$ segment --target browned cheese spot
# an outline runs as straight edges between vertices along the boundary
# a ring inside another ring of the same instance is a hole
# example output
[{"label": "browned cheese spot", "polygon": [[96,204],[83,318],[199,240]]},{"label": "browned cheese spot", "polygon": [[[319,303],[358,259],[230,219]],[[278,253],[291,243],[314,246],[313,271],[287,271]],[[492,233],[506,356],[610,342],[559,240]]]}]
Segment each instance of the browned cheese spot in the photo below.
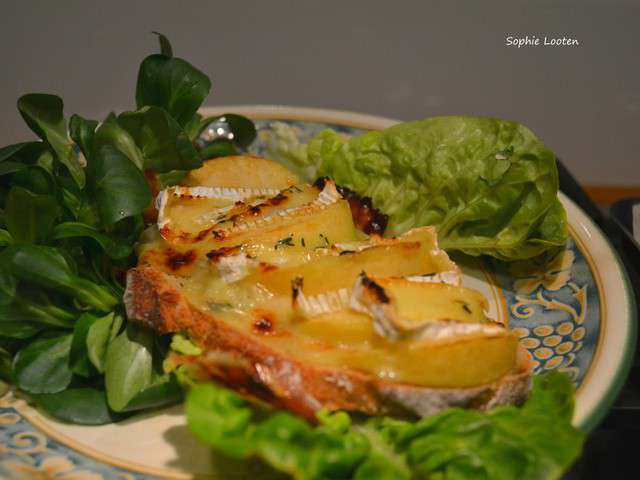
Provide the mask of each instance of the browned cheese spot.
[{"label": "browned cheese spot", "polygon": [[385,303],[385,304],[390,302],[390,300],[383,288],[364,274],[365,272],[361,273],[362,282],[366,289],[375,295],[380,303]]},{"label": "browned cheese spot", "polygon": [[195,243],[199,242],[205,239],[208,235],[211,230],[212,229],[207,229],[200,231],[198,234],[193,237],[192,242]]},{"label": "browned cheese spot", "polygon": [[279,205],[288,200],[288,196],[284,195],[283,193],[279,193],[279,194],[267,200],[266,204],[273,206]]},{"label": "browned cheese spot", "polygon": [[176,271],[182,268],[186,267],[190,265],[194,262],[196,258],[196,254],[194,250],[190,250],[185,252],[177,252],[172,249],[168,249],[166,252],[166,264],[171,270]]},{"label": "browned cheese spot", "polygon": [[257,333],[267,335],[274,333],[275,322],[273,318],[273,314],[265,310],[259,309],[253,310],[253,312],[256,319],[253,324],[254,330]]},{"label": "browned cheese spot", "polygon": [[217,263],[220,259],[222,257],[231,255],[236,254],[240,251],[241,245],[237,245],[235,246],[227,247],[223,247],[216,249],[212,250],[205,255],[209,258],[212,262]]},{"label": "browned cheese spot", "polygon": [[261,205],[255,205],[249,207],[249,212],[254,216],[256,216],[260,214],[261,210]]},{"label": "browned cheese spot", "polygon": [[267,262],[259,262],[258,266],[261,272],[265,273],[268,272],[276,270],[278,267],[274,265]]},{"label": "browned cheese spot", "polygon": [[292,292],[292,304],[296,303],[297,299],[300,294],[303,287],[304,281],[303,277],[299,276],[294,277],[291,282]]},{"label": "browned cheese spot", "polygon": [[[336,185],[336,188],[342,197],[348,201],[351,210],[353,221],[357,228],[367,234],[382,234],[386,228],[388,221],[388,216],[384,214],[379,210],[373,207],[371,198],[361,196],[354,191],[346,187]],[[321,190],[329,179],[328,177],[319,177],[313,185]]]}]

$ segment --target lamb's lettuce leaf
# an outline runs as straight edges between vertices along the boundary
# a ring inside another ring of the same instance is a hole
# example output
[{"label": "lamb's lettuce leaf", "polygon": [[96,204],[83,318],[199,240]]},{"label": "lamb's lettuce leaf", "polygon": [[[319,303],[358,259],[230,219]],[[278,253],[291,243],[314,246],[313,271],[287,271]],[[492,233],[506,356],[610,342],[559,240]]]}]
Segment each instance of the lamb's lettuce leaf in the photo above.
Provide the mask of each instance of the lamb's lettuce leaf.
[{"label": "lamb's lettuce leaf", "polygon": [[[163,108],[182,126],[189,124],[211,89],[211,81],[205,74],[183,59],[162,54],[154,54],[145,58],[141,64],[139,70],[136,89],[136,102],[138,109],[147,106],[155,106]],[[161,49],[167,53],[166,46]]]},{"label": "lamb's lettuce leaf", "polygon": [[152,331],[128,322],[126,329],[111,341],[107,347],[104,367],[106,392],[108,405],[114,412],[134,411],[173,403],[181,398],[182,392],[174,377],[158,372],[154,365],[155,342]]},{"label": "lamb's lettuce leaf", "polygon": [[436,415],[414,422],[383,417],[357,422],[344,412],[331,413],[321,412],[318,416],[319,426],[313,426],[296,416],[284,411],[269,410],[254,406],[231,391],[212,383],[200,384],[193,387],[187,398],[186,410],[189,427],[198,438],[212,446],[216,451],[237,459],[256,457],[297,479],[349,479],[387,478],[400,479],[423,478],[462,480],[495,479],[556,479],[567,469],[580,453],[584,435],[571,425],[575,392],[572,381],[565,375],[555,371],[534,378],[533,392],[523,407],[499,407],[487,412],[453,408]]},{"label": "lamb's lettuce leaf", "polygon": [[22,142],[13,144],[0,148],[0,162],[4,162],[6,160],[12,160],[16,156],[23,150],[34,147],[39,148],[41,142]]},{"label": "lamb's lettuce leaf", "polygon": [[119,115],[117,119],[118,124],[133,138],[144,159],[143,170],[151,169],[156,172],[163,173],[178,169],[188,170],[200,167],[202,163],[195,148],[190,139],[179,124],[164,109],[154,106],[146,106],[134,112],[125,112]]},{"label": "lamb's lettuce leaf", "polygon": [[152,199],[151,191],[143,174],[130,159],[114,146],[107,143],[96,147],[94,143],[94,149],[87,169],[88,173],[89,183],[92,189],[100,218],[104,225],[111,225],[125,218],[141,214],[150,203]]},{"label": "lamb's lettuce leaf", "polygon": [[55,337],[39,339],[22,348],[14,358],[13,365],[17,386],[23,390],[32,393],[56,393],[66,389],[72,379],[72,372],[69,366],[69,355],[72,339],[72,335],[63,335]]},{"label": "lamb's lettuce leaf", "polygon": [[29,127],[44,141],[49,145],[59,161],[66,167],[76,183],[80,188],[84,187],[85,179],[83,168],[68,139],[66,123],[63,113],[63,102],[61,98],[55,95],[40,93],[30,93],[19,97],[17,104],[19,112]]},{"label": "lamb's lettuce leaf", "polygon": [[77,144],[85,157],[89,156],[91,151],[93,139],[96,130],[99,124],[97,121],[83,118],[79,115],[75,114],[70,117],[69,124],[69,135],[73,141]]},{"label": "lamb's lettuce leaf", "polygon": [[328,175],[340,184],[372,198],[374,205],[390,216],[387,233],[394,235],[420,225],[437,225],[442,248],[460,251],[473,255],[489,255],[506,260],[532,258],[550,249],[563,246],[567,237],[566,215],[557,198],[558,176],[554,154],[529,129],[517,123],[495,119],[457,116],[433,118],[396,125],[381,131],[373,131],[347,140],[331,129],[321,132],[309,143],[306,157],[297,156],[296,161],[307,177]]},{"label": "lamb's lettuce leaf", "polygon": [[124,418],[125,415],[113,412],[108,407],[104,390],[93,387],[72,387],[62,391],[51,394],[33,394],[29,396],[42,410],[58,419],[66,422],[87,425],[100,425],[114,422]]},{"label": "lamb's lettuce leaf", "polygon": [[[43,411],[66,422],[96,425],[120,420],[131,412],[154,408],[181,400],[183,394],[175,376],[160,371],[169,342],[123,317],[123,295],[125,272],[137,264],[133,247],[142,232],[155,190],[177,182],[190,170],[201,166],[201,157],[220,155],[205,149],[197,137],[208,124],[197,111],[212,86],[208,77],[185,60],[173,57],[173,50],[167,37],[157,32],[161,53],[149,56],[141,63],[136,89],[136,111],[109,114],[102,122],[74,115],[66,122],[61,97],[39,93],[22,95],[17,104],[20,115],[40,140],[21,142],[0,149],[0,397],[7,390],[7,380],[28,394]],[[256,134],[253,124],[241,116],[226,114],[234,136],[225,141],[226,152],[247,146]],[[185,339],[181,346],[192,354],[198,348]]]},{"label": "lamb's lettuce leaf", "polygon": [[55,197],[51,195],[38,194],[15,184],[9,191],[5,205],[5,221],[8,231],[14,240],[24,243],[35,243],[48,238],[59,212],[59,208]]},{"label": "lamb's lettuce leaf", "polygon": [[81,304],[106,312],[111,311],[118,301],[108,286],[98,284],[76,274],[73,270],[73,266],[61,251],[49,246],[21,244],[5,248],[0,255],[0,263],[6,273],[21,281],[26,282],[34,286],[68,295],[72,297]]},{"label": "lamb's lettuce leaf", "polygon": [[114,147],[132,162],[139,170],[144,171],[145,160],[141,151],[134,139],[119,123],[115,114],[111,113],[97,129],[92,140],[92,151],[96,151],[103,145],[107,145]]}]

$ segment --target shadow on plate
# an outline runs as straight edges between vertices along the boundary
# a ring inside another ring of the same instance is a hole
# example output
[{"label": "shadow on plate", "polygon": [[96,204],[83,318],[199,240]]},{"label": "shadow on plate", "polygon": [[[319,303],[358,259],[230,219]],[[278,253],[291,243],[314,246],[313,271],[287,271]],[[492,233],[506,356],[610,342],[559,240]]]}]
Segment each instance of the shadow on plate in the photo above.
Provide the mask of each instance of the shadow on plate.
[{"label": "shadow on plate", "polygon": [[194,473],[195,479],[221,479],[242,480],[249,479],[272,480],[283,480],[289,477],[275,471],[258,460],[238,460],[213,452],[197,441],[186,426],[174,426],[167,430],[163,435],[166,441],[175,448],[176,458],[168,463],[167,467],[186,472],[193,472],[195,463],[202,465],[205,461],[199,456],[206,452],[210,473]]}]

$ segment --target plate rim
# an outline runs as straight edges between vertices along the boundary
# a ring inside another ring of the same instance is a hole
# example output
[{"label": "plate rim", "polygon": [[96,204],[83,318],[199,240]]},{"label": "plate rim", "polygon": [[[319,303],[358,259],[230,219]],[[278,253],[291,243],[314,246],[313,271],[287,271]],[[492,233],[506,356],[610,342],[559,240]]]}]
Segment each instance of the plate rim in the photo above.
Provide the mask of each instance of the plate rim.
[{"label": "plate rim", "polygon": [[[559,191],[562,202],[571,206],[587,222],[591,232],[596,232],[600,240],[606,247],[614,262],[613,266],[619,276],[624,289],[623,294],[625,302],[622,308],[626,308],[626,320],[627,334],[622,343],[613,375],[607,379],[600,379],[606,383],[603,393],[592,408],[584,416],[579,422],[573,420],[581,430],[588,434],[595,429],[608,413],[619,394],[629,374],[637,346],[637,334],[638,322],[635,296],[632,289],[626,268],[622,262],[617,251],[599,226],[571,199]],[[611,288],[601,278],[596,280],[596,284],[601,284],[603,289]],[[597,347],[605,348],[606,333],[601,346],[599,338]],[[597,367],[598,363],[589,365],[589,369]],[[589,255],[593,256],[592,252],[585,243]],[[605,320],[609,312],[605,312]]]}]

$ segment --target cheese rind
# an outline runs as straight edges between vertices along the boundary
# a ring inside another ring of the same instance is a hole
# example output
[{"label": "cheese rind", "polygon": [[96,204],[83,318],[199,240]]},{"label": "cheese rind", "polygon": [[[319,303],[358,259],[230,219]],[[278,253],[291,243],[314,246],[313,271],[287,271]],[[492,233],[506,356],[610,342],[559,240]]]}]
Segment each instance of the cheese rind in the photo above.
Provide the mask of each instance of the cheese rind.
[{"label": "cheese rind", "polygon": [[265,197],[277,195],[280,190],[265,188],[239,188],[217,187],[195,187],[173,186],[161,191],[156,198],[156,207],[158,211],[158,219],[157,224],[160,229],[165,228],[170,226],[172,222],[171,215],[167,210],[173,200],[179,201],[183,199],[187,199],[192,203],[196,202],[202,205],[198,208],[205,213],[207,218],[212,218],[233,208],[233,203],[261,196]]}]

